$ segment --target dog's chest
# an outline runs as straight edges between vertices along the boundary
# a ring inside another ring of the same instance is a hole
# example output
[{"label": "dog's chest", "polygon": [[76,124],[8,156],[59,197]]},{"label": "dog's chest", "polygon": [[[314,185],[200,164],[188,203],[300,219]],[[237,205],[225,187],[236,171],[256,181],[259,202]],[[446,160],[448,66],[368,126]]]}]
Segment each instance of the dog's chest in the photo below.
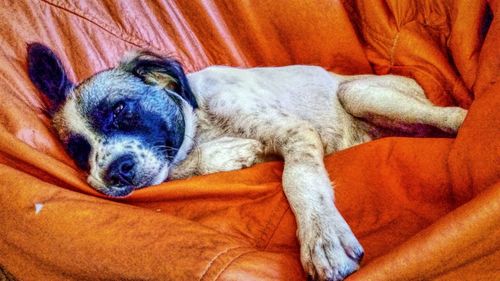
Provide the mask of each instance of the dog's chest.
[{"label": "dog's chest", "polygon": [[203,109],[200,109],[195,112],[196,116],[197,124],[196,135],[196,139],[198,143],[205,143],[210,141],[216,139],[223,137],[240,137],[231,127],[226,120],[222,118]]},{"label": "dog's chest", "polygon": [[[354,119],[343,108],[337,98],[337,90],[342,78],[331,74],[319,67],[303,66],[290,66],[288,67],[241,69],[226,67],[211,67],[199,72],[190,75],[189,80],[195,94],[199,100],[200,106],[196,113],[197,117],[197,142],[202,143],[224,136],[254,138],[243,133],[240,126],[245,126],[245,122],[238,120],[244,118],[267,119],[261,117],[279,116],[293,116],[295,120],[307,121],[315,127],[321,138],[327,153],[348,147],[355,143],[361,142],[363,133]],[[260,130],[266,130],[270,123],[263,122],[258,124]],[[239,114],[235,107],[250,114]]]}]

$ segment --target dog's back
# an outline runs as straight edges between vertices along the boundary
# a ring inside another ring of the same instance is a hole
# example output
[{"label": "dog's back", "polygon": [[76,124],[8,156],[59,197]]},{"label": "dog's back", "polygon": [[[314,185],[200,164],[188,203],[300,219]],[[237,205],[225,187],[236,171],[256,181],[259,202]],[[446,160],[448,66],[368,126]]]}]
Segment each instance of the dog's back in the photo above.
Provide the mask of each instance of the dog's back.
[{"label": "dog's back", "polygon": [[[290,115],[311,123],[316,129],[322,138],[326,153],[331,153],[371,139],[367,133],[363,122],[354,118],[344,110],[337,95],[340,86],[343,82],[366,77],[374,75],[344,76],[331,73],[320,67],[312,66],[297,65],[295,66],[273,67],[263,67],[244,69],[220,66],[209,67],[201,71],[188,75],[188,79],[195,95],[199,98],[201,109],[210,112],[212,106],[222,103],[229,107],[234,104],[253,106],[257,104],[255,114],[270,114],[277,109],[284,114]],[[232,93],[233,97],[228,97],[224,93]],[[225,131],[225,135],[234,135],[230,132]],[[203,136],[199,136],[206,141],[210,139]],[[221,100],[220,95],[225,95]],[[212,117],[217,119],[217,115]]]}]

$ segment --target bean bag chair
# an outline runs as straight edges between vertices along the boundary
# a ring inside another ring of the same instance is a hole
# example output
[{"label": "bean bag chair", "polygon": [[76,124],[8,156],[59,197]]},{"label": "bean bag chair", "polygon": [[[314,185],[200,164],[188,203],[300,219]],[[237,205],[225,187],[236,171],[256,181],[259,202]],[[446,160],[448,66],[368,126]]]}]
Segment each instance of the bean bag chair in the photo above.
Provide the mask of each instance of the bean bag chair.
[{"label": "bean bag chair", "polygon": [[325,158],[327,168],[336,186],[336,203],[364,247],[366,254],[360,269],[346,280],[500,280],[500,104],[499,91],[500,1],[391,0],[247,1],[111,1],[22,0],[4,2],[0,8],[0,98],[0,280],[306,280],[301,267],[294,218],[281,187],[282,163],[278,161],[260,164],[247,169],[179,180],[140,190],[123,199],[106,198],[91,188],[59,142],[47,116],[45,100],[32,84],[27,76],[26,43],[42,42],[59,54],[73,81],[81,81],[95,72],[116,65],[125,51],[143,48],[178,58],[189,73],[216,64],[243,67],[301,64],[319,65],[341,74],[390,73],[416,78],[431,101],[440,106],[456,105],[469,109],[469,113],[456,138],[386,138],[360,145]]}]

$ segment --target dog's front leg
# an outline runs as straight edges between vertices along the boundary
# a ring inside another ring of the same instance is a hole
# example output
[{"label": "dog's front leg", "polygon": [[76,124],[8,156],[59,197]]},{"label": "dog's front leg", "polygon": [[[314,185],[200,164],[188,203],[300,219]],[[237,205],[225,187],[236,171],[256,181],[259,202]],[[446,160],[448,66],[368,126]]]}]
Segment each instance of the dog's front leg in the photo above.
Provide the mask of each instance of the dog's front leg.
[{"label": "dog's front leg", "polygon": [[332,187],[323,162],[323,147],[318,134],[313,127],[305,123],[286,130],[280,141],[281,145],[280,149],[285,161],[283,180],[284,191],[296,217],[298,229],[297,235],[301,245],[301,260],[306,272],[317,280],[342,280],[348,275],[357,270],[359,261],[363,255],[363,249],[352,233],[349,227],[334,205],[334,199]]},{"label": "dog's front leg", "polygon": [[[324,150],[320,136],[313,125],[307,121],[297,117],[287,111],[285,101],[274,98],[274,93],[268,91],[266,87],[253,84],[251,79],[247,79],[249,84],[244,87],[239,83],[232,83],[228,88],[216,95],[212,96],[206,107],[214,118],[218,118],[227,126],[242,137],[253,138],[262,142],[266,153],[279,154],[284,158],[285,163],[283,175],[283,189],[296,218],[298,228],[297,233],[301,248],[301,261],[307,274],[318,280],[341,280],[358,269],[358,263],[364,251],[347,224],[334,205],[333,189],[323,162]],[[229,102],[232,106],[228,107]]]}]

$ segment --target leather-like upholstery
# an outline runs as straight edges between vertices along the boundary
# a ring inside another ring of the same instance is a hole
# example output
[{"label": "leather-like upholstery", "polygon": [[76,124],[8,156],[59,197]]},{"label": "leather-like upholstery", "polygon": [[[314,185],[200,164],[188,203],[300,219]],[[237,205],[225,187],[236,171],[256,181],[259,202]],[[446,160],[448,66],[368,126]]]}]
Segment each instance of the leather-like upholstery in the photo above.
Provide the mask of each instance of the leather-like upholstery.
[{"label": "leather-like upholstery", "polygon": [[128,198],[112,200],[97,193],[86,184],[84,174],[77,169],[60,144],[44,112],[44,99],[29,81],[26,68],[26,42],[42,42],[58,52],[73,81],[80,81],[95,72],[115,65],[126,50],[145,48],[179,58],[189,73],[216,64],[246,67],[298,64],[314,64],[342,74],[375,73],[380,74],[393,73],[416,78],[433,102],[439,105],[457,105],[471,109],[456,139],[385,138],[326,157],[325,163],[336,188],[336,204],[365,248],[366,254],[361,267],[349,280],[500,280],[500,106],[499,91],[500,1],[390,0],[303,1],[299,0],[226,1],[112,1],[6,0],[0,6],[0,248],[0,274],[22,280],[305,280],[299,259],[294,218],[281,188],[282,162],[263,163],[245,170],[195,177],[137,191]]}]

